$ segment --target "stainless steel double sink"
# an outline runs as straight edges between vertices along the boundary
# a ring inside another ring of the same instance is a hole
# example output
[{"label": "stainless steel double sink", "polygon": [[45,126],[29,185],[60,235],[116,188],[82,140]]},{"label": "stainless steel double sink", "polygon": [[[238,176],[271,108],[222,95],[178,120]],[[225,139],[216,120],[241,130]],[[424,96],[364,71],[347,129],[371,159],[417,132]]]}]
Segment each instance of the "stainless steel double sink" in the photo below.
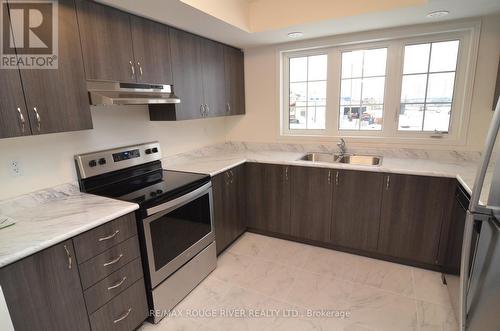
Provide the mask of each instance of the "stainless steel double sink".
[{"label": "stainless steel double sink", "polygon": [[309,153],[298,159],[301,160],[315,162],[338,163],[346,164],[359,165],[376,166],[380,166],[382,161],[382,156],[362,155],[348,154],[340,155],[342,154],[319,153]]}]

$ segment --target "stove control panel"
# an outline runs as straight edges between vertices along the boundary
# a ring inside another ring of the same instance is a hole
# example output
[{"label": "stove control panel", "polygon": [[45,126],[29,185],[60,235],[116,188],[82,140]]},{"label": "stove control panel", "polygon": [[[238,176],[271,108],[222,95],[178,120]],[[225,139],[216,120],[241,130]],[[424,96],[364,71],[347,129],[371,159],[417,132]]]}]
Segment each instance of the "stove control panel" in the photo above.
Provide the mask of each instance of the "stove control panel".
[{"label": "stove control panel", "polygon": [[75,161],[79,178],[83,179],[138,165],[148,163],[154,161],[161,160],[161,150],[158,142],[151,142],[151,143],[129,146],[96,152],[77,155],[75,157]]}]

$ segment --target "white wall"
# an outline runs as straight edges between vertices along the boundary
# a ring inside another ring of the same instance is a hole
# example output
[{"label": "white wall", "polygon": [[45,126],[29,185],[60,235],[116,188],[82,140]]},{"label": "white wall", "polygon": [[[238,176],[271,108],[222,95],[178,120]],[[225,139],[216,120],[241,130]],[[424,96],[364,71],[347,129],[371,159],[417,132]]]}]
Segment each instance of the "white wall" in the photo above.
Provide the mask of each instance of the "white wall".
[{"label": "white wall", "polygon": [[[158,140],[161,144],[164,155],[171,155],[206,145],[223,142],[225,138],[225,118],[220,118],[174,122],[149,122],[149,114],[146,106],[129,106],[116,108],[92,108],[92,114],[94,126],[94,130],[5,139],[0,139],[0,199],[10,197],[40,189],[76,180],[76,175],[73,157],[76,154],[131,144]],[[14,177],[10,174],[9,165],[12,160],[19,161],[23,174],[19,177]]]},{"label": "white wall", "polygon": [[[332,143],[337,141],[337,137],[310,137],[305,138],[284,137],[280,136],[280,121],[279,96],[277,92],[279,87],[279,79],[277,73],[277,49],[283,45],[270,46],[245,50],[246,116],[227,120],[227,139],[237,141],[270,142],[287,142],[298,143],[302,142],[317,143]],[[492,16],[481,17],[482,22],[477,63],[472,102],[470,124],[465,145],[443,146],[411,145],[415,148],[427,148],[481,151],[487,129],[492,116],[492,106],[500,48],[500,14]],[[375,147],[407,147],[395,143],[387,144],[362,142],[364,146],[369,145]],[[322,42],[327,42],[334,38],[347,41],[351,35],[320,39],[310,43],[316,45]],[[384,29],[380,33],[390,34],[398,29]],[[304,47],[304,43],[291,44],[291,47]],[[369,37],[374,38],[379,32],[371,32]]]}]

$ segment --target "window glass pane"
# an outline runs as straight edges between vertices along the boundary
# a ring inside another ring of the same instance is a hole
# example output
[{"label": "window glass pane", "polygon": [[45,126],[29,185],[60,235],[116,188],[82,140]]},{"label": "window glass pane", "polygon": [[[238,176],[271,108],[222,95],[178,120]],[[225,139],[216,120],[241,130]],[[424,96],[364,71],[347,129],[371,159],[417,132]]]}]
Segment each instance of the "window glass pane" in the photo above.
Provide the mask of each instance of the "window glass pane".
[{"label": "window glass pane", "polygon": [[401,103],[411,103],[424,102],[425,100],[426,85],[427,75],[423,74],[424,75],[413,75],[403,76],[402,84],[401,99]]},{"label": "window glass pane", "polygon": [[308,121],[307,126],[308,129],[325,129],[326,122],[325,119],[326,111],[325,107],[308,107],[307,110]]},{"label": "window glass pane", "polygon": [[325,106],[326,104],[326,81],[318,81],[316,82],[309,82],[308,85],[308,106]]},{"label": "window glass pane", "polygon": [[289,99],[290,103],[290,106],[305,106],[305,104],[307,100],[307,83],[291,83],[290,86],[290,95]]},{"label": "window glass pane", "polygon": [[386,72],[386,68],[387,48],[382,48],[380,49],[366,50],[364,54],[363,73],[363,77],[372,76],[385,76]]},{"label": "window glass pane", "polygon": [[382,123],[383,105],[366,105],[361,108],[361,115],[360,130],[382,130]]},{"label": "window glass pane", "polygon": [[424,110],[424,104],[401,104],[399,119],[399,130],[414,131],[422,131],[422,125]]},{"label": "window glass pane", "polygon": [[432,46],[430,68],[430,72],[443,71],[455,71],[456,69],[457,58],[459,46],[459,40],[449,41],[445,42],[433,43]]},{"label": "window glass pane", "polygon": [[305,107],[290,107],[290,114],[289,119],[290,129],[306,129],[307,117],[307,111]]},{"label": "window glass pane", "polygon": [[342,80],[341,85],[341,99],[340,103],[343,105],[351,105],[349,104],[359,105],[361,102],[361,85],[362,79],[345,79],[347,80]]},{"label": "window glass pane", "polygon": [[327,78],[327,56],[326,54],[324,55],[312,56],[308,58],[308,81],[319,80],[326,80]]},{"label": "window glass pane", "polygon": [[340,108],[339,115],[339,129],[342,130],[357,130],[359,129],[360,107],[341,106]]},{"label": "window glass pane", "polygon": [[430,48],[430,44],[420,44],[418,45],[411,45],[405,46],[404,59],[404,67],[403,72],[404,74],[419,73],[424,73],[428,71],[429,56]]},{"label": "window glass pane", "polygon": [[427,96],[427,102],[452,102],[455,74],[454,72],[448,73],[430,74],[429,77]]},{"label": "window glass pane", "polygon": [[374,78],[364,78],[362,84],[362,104],[382,104],[384,97],[385,77],[378,77]]},{"label": "window glass pane", "polygon": [[342,78],[360,77],[362,76],[363,62],[363,50],[348,52],[342,52]]},{"label": "window glass pane", "polygon": [[290,58],[290,62],[289,77],[290,82],[296,82],[300,81],[302,82],[307,80],[307,57],[301,57],[297,58]]},{"label": "window glass pane", "polygon": [[435,131],[435,130],[444,132],[448,131],[451,112],[451,104],[427,104],[426,107],[424,123],[424,131]]}]

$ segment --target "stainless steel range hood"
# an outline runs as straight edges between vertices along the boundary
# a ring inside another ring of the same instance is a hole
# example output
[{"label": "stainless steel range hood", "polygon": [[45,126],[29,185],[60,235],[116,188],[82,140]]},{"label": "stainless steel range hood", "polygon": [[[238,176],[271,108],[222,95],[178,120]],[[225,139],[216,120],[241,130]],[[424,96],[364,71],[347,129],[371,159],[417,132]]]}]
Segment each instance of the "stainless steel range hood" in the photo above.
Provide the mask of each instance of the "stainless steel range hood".
[{"label": "stainless steel range hood", "polygon": [[87,87],[89,95],[90,104],[95,106],[108,105],[137,105],[160,104],[176,104],[182,102],[172,91],[172,86],[170,85],[131,83],[126,83],[103,81],[87,81]]}]

